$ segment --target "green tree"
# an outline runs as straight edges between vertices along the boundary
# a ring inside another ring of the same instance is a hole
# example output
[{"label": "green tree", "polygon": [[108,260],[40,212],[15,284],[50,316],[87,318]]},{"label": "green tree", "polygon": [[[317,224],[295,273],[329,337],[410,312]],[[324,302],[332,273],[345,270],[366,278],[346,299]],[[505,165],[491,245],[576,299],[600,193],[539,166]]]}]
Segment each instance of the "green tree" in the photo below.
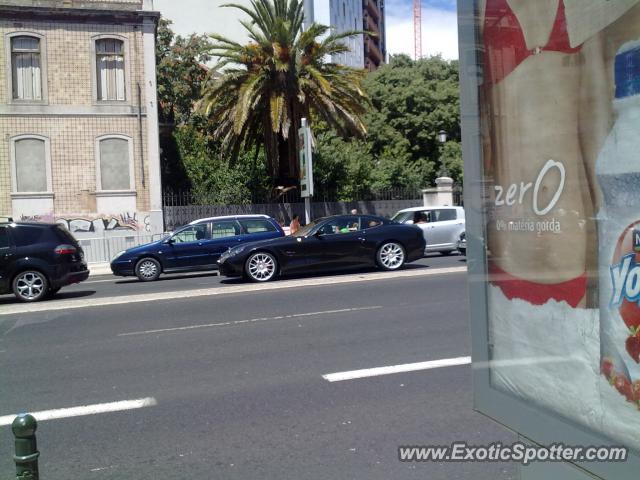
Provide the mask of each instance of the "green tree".
[{"label": "green tree", "polygon": [[303,30],[303,4],[301,0],[251,0],[251,7],[233,4],[226,5],[244,11],[252,20],[240,22],[251,40],[244,46],[218,35],[210,35],[216,42],[210,52],[221,59],[203,89],[202,112],[218,121],[213,135],[221,141],[222,147],[234,157],[242,148],[248,149],[260,145],[264,146],[269,174],[283,184],[295,182],[298,168],[297,155],[297,132],[303,117],[316,116],[340,133],[361,136],[366,132],[361,119],[368,102],[360,84],[366,72],[327,61],[330,55],[348,52],[348,47],[342,42],[357,32],[330,33],[328,27],[314,24]]},{"label": "green tree", "polygon": [[[463,179],[459,124],[458,79],[457,62],[448,62],[439,57],[433,57],[416,62],[404,55],[392,57],[391,62],[367,77],[364,83],[368,96],[373,99],[364,116],[368,132],[365,140],[340,138],[323,122],[315,121],[317,146],[314,169],[317,190],[336,192],[341,199],[355,200],[377,190],[392,188],[418,189],[432,185],[437,176],[446,173],[460,183]],[[437,142],[437,133],[441,130],[448,132],[449,140],[443,145]]]},{"label": "green tree", "polygon": [[[371,153],[376,157],[390,156],[384,151],[395,150],[389,158],[402,160],[406,165],[405,173],[415,180],[409,183],[421,183],[421,187],[431,184],[444,165],[456,181],[462,181],[462,164],[460,147],[459,82],[457,61],[447,61],[438,56],[414,61],[405,55],[392,56],[389,63],[367,77],[364,87],[372,101],[372,106],[364,117],[368,132],[367,139],[371,145]],[[439,145],[436,134],[441,130],[446,131],[449,139],[446,145]]]},{"label": "green tree", "polygon": [[247,204],[259,197],[259,193],[268,191],[266,170],[264,166],[264,160],[260,154],[252,151],[242,152],[241,157],[235,162],[229,162],[220,154],[218,145],[194,126],[186,123],[175,128],[175,137],[178,150],[188,176],[192,184],[191,192],[195,202],[201,204]]},{"label": "green tree", "polygon": [[200,99],[202,87],[207,77],[208,69],[206,65],[211,59],[209,51],[212,45],[207,36],[194,34],[187,37],[176,36],[170,27],[172,21],[162,18],[159,23],[157,36],[156,53],[159,115],[162,124],[181,124],[189,121],[193,115],[196,102]]},{"label": "green tree", "polygon": [[196,104],[200,99],[202,86],[207,77],[208,69],[206,64],[211,58],[209,52],[212,45],[207,36],[193,35],[185,38],[174,34],[169,20],[161,19],[158,31],[157,52],[157,73],[159,114],[161,126],[161,157],[163,186],[168,190],[190,190],[197,203],[246,203],[260,197],[266,197],[269,191],[263,153],[257,149],[242,151],[233,159],[222,154],[220,147],[210,133],[214,126],[213,121],[197,113]]}]

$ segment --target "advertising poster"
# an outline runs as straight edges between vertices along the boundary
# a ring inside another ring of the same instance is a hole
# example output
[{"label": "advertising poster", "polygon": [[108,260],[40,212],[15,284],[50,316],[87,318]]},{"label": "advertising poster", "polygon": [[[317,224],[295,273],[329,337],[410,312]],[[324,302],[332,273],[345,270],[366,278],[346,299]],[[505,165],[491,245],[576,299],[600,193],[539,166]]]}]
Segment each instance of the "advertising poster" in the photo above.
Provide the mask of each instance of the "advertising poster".
[{"label": "advertising poster", "polygon": [[310,129],[305,119],[303,119],[302,126],[298,131],[299,174],[301,196],[304,198],[309,197],[313,195],[312,155],[311,140],[311,134]]},{"label": "advertising poster", "polygon": [[482,243],[487,256],[487,307],[491,386],[561,417],[571,423],[640,452],[640,0],[480,0],[476,2],[479,62],[482,72],[479,100],[484,188],[487,202]]}]

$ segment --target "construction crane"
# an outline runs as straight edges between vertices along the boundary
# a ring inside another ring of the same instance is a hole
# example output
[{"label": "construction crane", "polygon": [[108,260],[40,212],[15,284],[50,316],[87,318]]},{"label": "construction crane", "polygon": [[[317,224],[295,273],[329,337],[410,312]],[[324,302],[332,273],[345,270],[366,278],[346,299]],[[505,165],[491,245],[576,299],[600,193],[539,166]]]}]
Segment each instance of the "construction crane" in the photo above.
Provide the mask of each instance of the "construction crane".
[{"label": "construction crane", "polygon": [[415,60],[419,60],[422,56],[422,35],[421,35],[422,17],[421,12],[422,14],[421,0],[413,0],[414,22],[414,46]]}]

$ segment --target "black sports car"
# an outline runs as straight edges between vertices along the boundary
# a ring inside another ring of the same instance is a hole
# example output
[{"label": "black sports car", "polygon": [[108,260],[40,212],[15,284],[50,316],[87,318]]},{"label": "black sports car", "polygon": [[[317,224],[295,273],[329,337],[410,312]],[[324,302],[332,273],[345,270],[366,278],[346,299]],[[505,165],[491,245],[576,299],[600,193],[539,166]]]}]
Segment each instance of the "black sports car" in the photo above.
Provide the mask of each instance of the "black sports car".
[{"label": "black sports car", "polygon": [[218,262],[220,272],[224,275],[232,277],[242,276],[257,282],[266,282],[279,275],[314,272],[375,266],[385,270],[397,270],[407,263],[422,258],[425,248],[425,240],[420,228],[413,225],[403,225],[377,216],[361,215],[339,215],[320,219],[307,225],[294,234],[290,236],[244,244],[230,249],[222,254]]}]

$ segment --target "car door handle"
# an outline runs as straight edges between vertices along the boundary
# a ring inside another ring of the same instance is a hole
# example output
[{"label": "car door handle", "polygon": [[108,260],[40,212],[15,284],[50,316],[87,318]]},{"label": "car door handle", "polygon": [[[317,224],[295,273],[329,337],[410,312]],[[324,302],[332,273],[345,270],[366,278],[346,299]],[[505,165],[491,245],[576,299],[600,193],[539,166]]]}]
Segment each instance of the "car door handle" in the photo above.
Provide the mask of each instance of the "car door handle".
[{"label": "car door handle", "polygon": [[203,246],[203,244],[204,243],[200,242],[199,241],[198,246]]},{"label": "car door handle", "polygon": [[362,242],[365,242],[366,240],[366,238],[362,237],[358,237],[358,240]]}]

